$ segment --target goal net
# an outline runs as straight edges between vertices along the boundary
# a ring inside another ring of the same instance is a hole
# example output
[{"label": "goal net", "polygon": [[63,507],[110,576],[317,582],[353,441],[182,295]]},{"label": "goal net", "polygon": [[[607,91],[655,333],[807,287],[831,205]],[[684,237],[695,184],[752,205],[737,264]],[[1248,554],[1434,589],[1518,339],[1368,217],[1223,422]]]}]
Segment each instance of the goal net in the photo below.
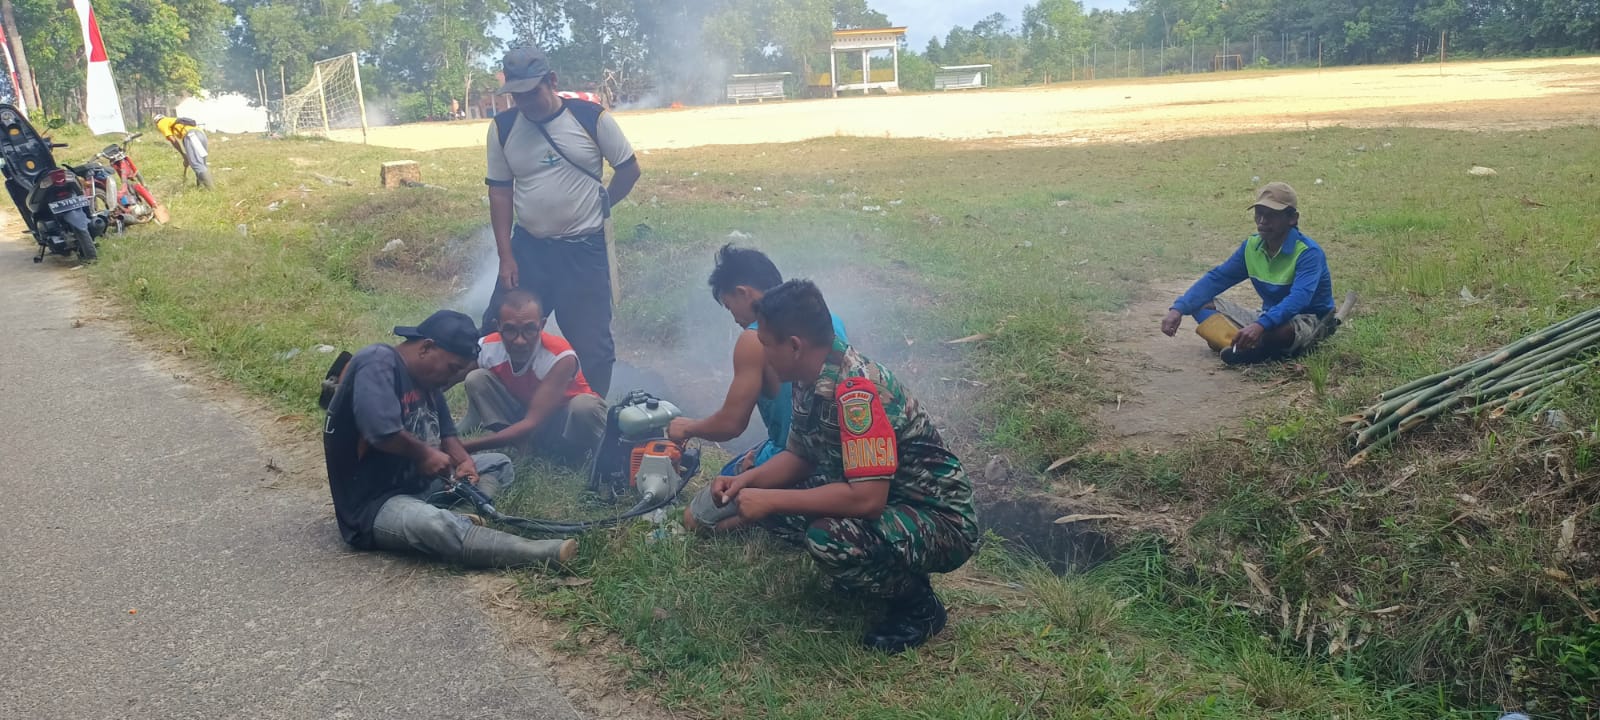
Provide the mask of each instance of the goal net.
[{"label": "goal net", "polygon": [[351,54],[316,62],[309,82],[301,89],[272,104],[271,121],[283,134],[325,134],[333,129],[356,128],[366,129],[366,118],[356,54]]}]

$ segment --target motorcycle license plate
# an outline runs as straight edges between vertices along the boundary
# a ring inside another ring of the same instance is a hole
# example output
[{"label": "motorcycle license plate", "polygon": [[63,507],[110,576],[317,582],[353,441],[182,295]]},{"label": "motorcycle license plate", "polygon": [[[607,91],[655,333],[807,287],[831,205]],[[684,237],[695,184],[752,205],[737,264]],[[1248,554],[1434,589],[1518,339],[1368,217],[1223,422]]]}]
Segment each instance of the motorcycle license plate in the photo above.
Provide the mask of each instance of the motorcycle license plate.
[{"label": "motorcycle license plate", "polygon": [[79,196],[50,202],[48,206],[51,212],[56,214],[87,207],[91,204],[91,198],[87,196]]}]

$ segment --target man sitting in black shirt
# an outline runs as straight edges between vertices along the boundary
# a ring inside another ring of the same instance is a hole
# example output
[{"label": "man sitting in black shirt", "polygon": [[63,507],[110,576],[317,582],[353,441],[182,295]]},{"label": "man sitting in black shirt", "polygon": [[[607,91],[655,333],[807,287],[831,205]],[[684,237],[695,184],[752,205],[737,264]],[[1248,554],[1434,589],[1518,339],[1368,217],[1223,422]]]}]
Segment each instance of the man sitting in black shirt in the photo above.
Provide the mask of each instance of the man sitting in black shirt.
[{"label": "man sitting in black shirt", "polygon": [[512,463],[505,455],[488,452],[469,457],[459,438],[441,390],[475,364],[479,350],[477,329],[466,315],[452,311],[439,311],[416,327],[395,327],[395,334],[407,339],[397,346],[374,343],[352,356],[329,407],[324,434],[324,448],[331,492],[341,533],[348,544],[362,550],[414,551],[469,567],[506,567],[569,561],[576,552],[576,540],[531,540],[479,526],[465,516],[431,505],[423,498],[446,487],[448,481],[472,482],[492,498],[515,480]]}]

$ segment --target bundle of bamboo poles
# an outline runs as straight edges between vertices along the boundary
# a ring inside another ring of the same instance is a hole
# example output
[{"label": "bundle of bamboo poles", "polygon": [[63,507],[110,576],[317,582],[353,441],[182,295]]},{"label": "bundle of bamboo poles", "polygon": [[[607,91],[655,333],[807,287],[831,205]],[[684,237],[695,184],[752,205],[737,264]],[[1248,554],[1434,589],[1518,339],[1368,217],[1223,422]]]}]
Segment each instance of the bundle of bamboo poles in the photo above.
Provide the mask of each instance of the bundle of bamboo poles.
[{"label": "bundle of bamboo poles", "polygon": [[1369,452],[1393,441],[1396,437],[1453,409],[1460,415],[1486,411],[1495,419],[1508,413],[1535,414],[1546,407],[1558,389],[1597,362],[1590,354],[1600,347],[1600,306],[1555,324],[1466,364],[1406,384],[1379,395],[1379,402],[1360,413],[1343,419],[1352,429],[1354,455],[1346,466],[1357,466],[1366,460]]}]

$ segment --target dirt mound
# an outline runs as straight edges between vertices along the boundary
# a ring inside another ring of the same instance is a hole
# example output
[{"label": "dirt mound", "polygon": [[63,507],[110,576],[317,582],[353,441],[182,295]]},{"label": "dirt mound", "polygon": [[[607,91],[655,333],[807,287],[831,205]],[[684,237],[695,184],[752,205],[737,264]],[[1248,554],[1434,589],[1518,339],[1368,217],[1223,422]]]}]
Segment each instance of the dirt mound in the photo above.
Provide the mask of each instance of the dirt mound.
[{"label": "dirt mound", "polygon": [[[1270,383],[1265,384],[1251,373],[1226,367],[1194,331],[1195,323],[1189,317],[1175,338],[1160,333],[1159,324],[1172,302],[1188,285],[1171,283],[1153,287],[1127,308],[1102,319],[1110,341],[1102,352],[1102,360],[1111,363],[1119,375],[1112,383],[1116,399],[1099,407],[1096,418],[1102,430],[1096,449],[1166,449],[1192,437],[1212,435],[1239,427],[1244,419],[1269,409],[1281,402]],[[1227,296],[1243,304],[1260,303],[1248,290],[1236,290]]]}]

